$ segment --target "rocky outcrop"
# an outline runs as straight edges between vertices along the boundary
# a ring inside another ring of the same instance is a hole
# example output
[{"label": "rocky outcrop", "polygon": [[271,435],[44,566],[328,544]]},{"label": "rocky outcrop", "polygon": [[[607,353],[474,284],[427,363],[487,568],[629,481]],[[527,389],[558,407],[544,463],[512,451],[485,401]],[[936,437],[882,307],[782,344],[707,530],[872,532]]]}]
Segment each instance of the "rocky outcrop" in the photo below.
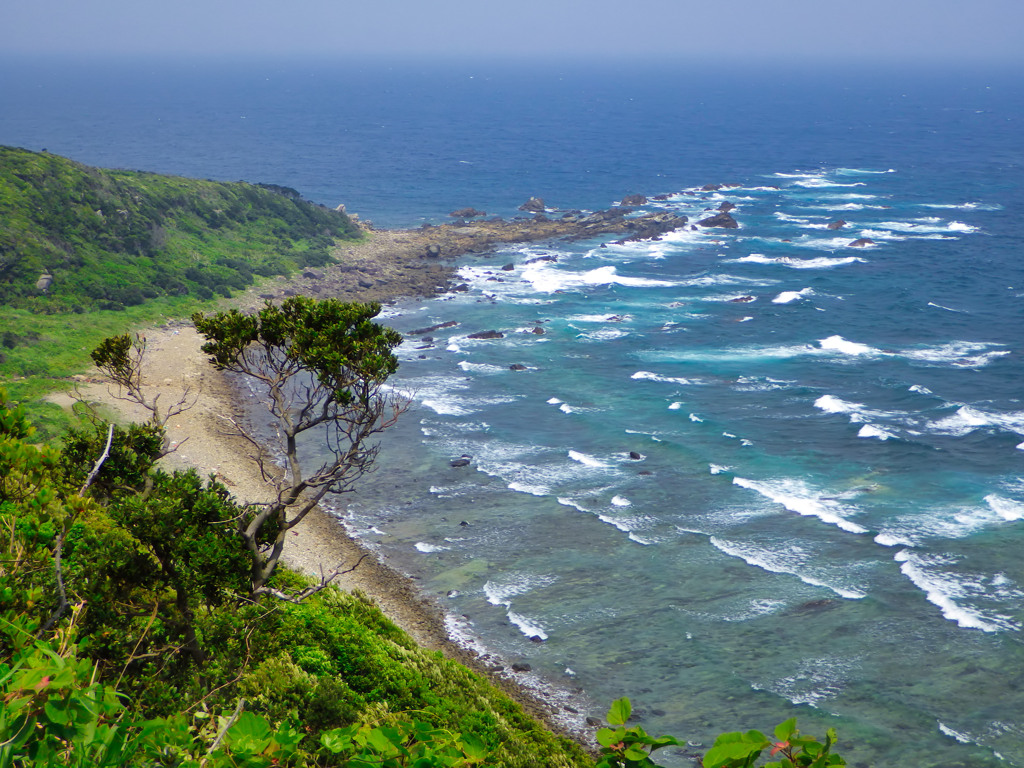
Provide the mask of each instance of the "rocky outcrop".
[{"label": "rocky outcrop", "polygon": [[623,197],[621,204],[623,206],[642,206],[648,202],[648,198],[642,194],[634,194]]},{"label": "rocky outcrop", "polygon": [[476,208],[468,207],[451,212],[448,216],[455,218],[472,218],[486,216],[486,212],[475,209]]},{"label": "rocky outcrop", "polygon": [[732,229],[738,228],[739,226],[735,219],[728,212],[721,212],[711,217],[698,221],[698,225],[707,228],[714,227]]},{"label": "rocky outcrop", "polygon": [[546,207],[543,199],[536,197],[530,197],[525,203],[519,206],[519,210],[528,212],[539,213],[544,211]]},{"label": "rocky outcrop", "polygon": [[835,231],[843,228],[849,223],[844,220],[841,219],[831,222],[827,225],[827,229]]},{"label": "rocky outcrop", "polygon": [[874,241],[870,238],[859,238],[849,243],[848,242],[848,247],[866,247],[875,245]]},{"label": "rocky outcrop", "polygon": [[494,339],[500,339],[504,338],[504,334],[502,332],[495,330],[488,330],[469,334],[466,338],[473,339],[487,340]]},{"label": "rocky outcrop", "polygon": [[736,208],[735,204],[727,201],[723,201],[718,207],[717,211],[724,213],[728,213]]}]

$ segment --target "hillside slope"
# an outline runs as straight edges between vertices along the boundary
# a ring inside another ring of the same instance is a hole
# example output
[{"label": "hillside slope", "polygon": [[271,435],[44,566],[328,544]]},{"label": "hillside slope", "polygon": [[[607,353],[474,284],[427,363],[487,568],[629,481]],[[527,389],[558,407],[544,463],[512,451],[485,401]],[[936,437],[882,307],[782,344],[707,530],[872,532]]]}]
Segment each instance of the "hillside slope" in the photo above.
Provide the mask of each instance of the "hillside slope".
[{"label": "hillside slope", "polygon": [[299,267],[323,265],[329,261],[328,248],[338,239],[358,239],[358,229],[346,215],[303,200],[296,191],[284,187],[194,180],[143,172],[97,169],[51,154],[0,146],[0,304],[45,313],[78,312],[100,309],[117,310],[160,296],[190,295],[203,299],[247,286],[258,275],[287,274]]}]

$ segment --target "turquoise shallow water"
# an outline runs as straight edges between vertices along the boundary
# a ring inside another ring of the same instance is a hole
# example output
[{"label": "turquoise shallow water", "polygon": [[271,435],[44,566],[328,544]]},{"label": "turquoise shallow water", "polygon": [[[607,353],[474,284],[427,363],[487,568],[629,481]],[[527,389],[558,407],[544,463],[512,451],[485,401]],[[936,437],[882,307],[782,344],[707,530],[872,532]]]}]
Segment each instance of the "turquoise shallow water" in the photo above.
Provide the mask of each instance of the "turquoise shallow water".
[{"label": "turquoise shallow water", "polygon": [[[64,153],[84,162],[286,184],[327,205],[340,202],[383,225],[412,226],[468,204],[507,216],[535,193],[559,209],[607,207],[627,193],[668,194],[657,206],[699,218],[726,200],[736,205],[737,231],[681,231],[652,244],[537,244],[466,260],[459,277],[469,291],[387,309],[387,321],[405,332],[455,319],[457,327],[408,338],[396,382],[416,404],[384,443],[378,474],[341,510],[355,531],[450,608],[454,628],[574,695],[597,715],[618,695],[630,695],[648,730],[673,732],[705,745],[722,729],[771,726],[794,713],[813,732],[835,725],[852,762],[871,765],[1024,765],[1021,676],[1024,407],[1021,402],[1022,275],[1021,88],[1016,74],[992,72],[794,72],[646,65],[638,72],[553,64],[538,68],[418,63],[83,63],[4,60],[0,142]],[[488,328],[505,335],[489,342],[466,338]],[[714,193],[700,190],[708,182],[738,184]],[[474,457],[467,468],[449,466],[463,453]],[[849,248],[855,237],[869,237],[873,247]]]}]

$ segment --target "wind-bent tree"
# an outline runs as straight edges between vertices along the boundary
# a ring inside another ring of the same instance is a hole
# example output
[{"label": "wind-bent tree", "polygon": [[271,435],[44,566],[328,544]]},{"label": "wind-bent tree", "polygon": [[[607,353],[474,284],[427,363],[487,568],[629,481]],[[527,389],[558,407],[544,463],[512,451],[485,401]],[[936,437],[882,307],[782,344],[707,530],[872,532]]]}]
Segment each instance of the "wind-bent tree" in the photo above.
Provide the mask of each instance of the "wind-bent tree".
[{"label": "wind-bent tree", "polygon": [[[291,297],[277,306],[267,302],[257,313],[248,315],[235,310],[209,315],[197,313],[191,317],[198,331],[208,339],[202,348],[217,369],[241,374],[256,385],[257,393],[277,428],[277,456],[285,462],[283,468],[273,463],[269,449],[253,430],[230,418],[234,431],[249,442],[264,480],[274,488],[276,499],[254,507],[238,521],[238,530],[252,558],[251,585],[253,594],[278,593],[266,585],[280,559],[287,534],[329,493],[346,493],[372,465],[379,449],[372,437],[393,425],[408,403],[384,384],[398,368],[392,349],[403,341],[399,333],[372,321],[380,313],[380,305]],[[321,435],[313,451],[308,444],[313,435]],[[316,452],[327,457],[310,466]]]}]

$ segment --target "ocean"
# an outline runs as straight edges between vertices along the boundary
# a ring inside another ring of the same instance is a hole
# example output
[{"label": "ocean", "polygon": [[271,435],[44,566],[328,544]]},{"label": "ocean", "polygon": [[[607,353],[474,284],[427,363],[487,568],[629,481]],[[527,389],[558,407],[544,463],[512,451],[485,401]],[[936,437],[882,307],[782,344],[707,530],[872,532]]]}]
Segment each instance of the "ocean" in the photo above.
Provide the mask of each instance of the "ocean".
[{"label": "ocean", "polygon": [[[660,196],[637,209],[682,212],[694,223],[731,202],[738,229],[687,228],[650,242],[615,244],[611,239],[519,245],[460,261],[458,278],[469,290],[387,306],[383,319],[407,335],[393,383],[413,405],[384,441],[375,476],[336,506],[348,528],[445,606],[453,634],[500,658],[531,665],[519,678],[545,687],[553,700],[598,717],[617,696],[629,696],[645,729],[684,737],[698,754],[720,731],[771,727],[792,715],[811,734],[835,726],[843,755],[858,766],[1024,766],[1024,365],[1024,191],[1024,81],[1011,71],[756,66],[728,58],[722,62],[585,64],[581,62],[88,62],[0,59],[0,143],[49,150],[93,165],[292,186],[314,201],[346,207],[383,227],[414,227],[470,205],[509,218],[532,195],[543,197],[551,215],[606,208],[630,194]],[[499,330],[501,339],[471,339],[482,330]],[[428,333],[410,332],[447,322],[458,324]]]}]

